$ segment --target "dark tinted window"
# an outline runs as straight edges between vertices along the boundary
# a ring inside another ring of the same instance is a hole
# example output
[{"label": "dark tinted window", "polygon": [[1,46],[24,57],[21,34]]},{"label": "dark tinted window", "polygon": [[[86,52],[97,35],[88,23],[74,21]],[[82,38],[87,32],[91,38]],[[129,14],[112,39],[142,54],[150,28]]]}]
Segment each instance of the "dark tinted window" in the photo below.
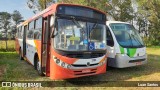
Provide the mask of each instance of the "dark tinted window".
[{"label": "dark tinted window", "polygon": [[106,33],[107,37],[106,41],[107,39],[107,45],[110,46],[114,46],[114,43],[112,35],[108,27],[107,28],[106,27],[107,31]]},{"label": "dark tinted window", "polygon": [[97,19],[102,21],[106,21],[106,17],[105,14],[99,12],[92,9],[79,6],[59,6],[57,11],[59,15],[60,14],[71,15],[76,16],[80,16],[84,17]]}]

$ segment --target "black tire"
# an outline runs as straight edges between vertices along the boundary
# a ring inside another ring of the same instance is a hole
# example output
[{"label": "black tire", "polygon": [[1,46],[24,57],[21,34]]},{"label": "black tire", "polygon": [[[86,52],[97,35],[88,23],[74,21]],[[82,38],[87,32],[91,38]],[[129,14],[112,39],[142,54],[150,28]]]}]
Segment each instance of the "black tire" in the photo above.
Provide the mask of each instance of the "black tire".
[{"label": "black tire", "polygon": [[109,63],[107,59],[106,70],[106,71],[110,71],[112,67],[109,66]]},{"label": "black tire", "polygon": [[40,61],[37,55],[35,58],[35,66],[34,66],[36,70],[37,70],[39,75],[41,76],[45,76],[44,75],[41,68]]},{"label": "black tire", "polygon": [[22,56],[21,47],[19,50],[19,60],[24,60]]},{"label": "black tire", "polygon": [[114,68],[108,65],[109,64],[107,59],[106,71],[109,71],[113,69]]}]

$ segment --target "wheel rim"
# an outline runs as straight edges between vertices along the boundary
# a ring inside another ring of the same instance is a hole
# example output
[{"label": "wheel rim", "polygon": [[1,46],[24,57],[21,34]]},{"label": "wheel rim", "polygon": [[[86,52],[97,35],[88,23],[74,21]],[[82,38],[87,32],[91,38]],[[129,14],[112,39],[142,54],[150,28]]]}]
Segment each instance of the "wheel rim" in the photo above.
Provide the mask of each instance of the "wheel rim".
[{"label": "wheel rim", "polygon": [[38,60],[37,64],[37,68],[38,72],[41,72],[40,63]]}]

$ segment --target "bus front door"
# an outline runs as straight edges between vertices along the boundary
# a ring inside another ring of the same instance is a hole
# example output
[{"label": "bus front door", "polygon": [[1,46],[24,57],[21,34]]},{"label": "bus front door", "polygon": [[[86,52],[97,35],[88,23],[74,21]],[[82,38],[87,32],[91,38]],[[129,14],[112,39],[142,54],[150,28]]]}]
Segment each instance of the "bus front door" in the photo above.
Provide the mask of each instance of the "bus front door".
[{"label": "bus front door", "polygon": [[43,19],[43,23],[42,38],[42,57],[41,61],[42,71],[46,76],[49,76],[48,72],[49,73],[48,67],[49,69],[50,66],[48,65],[49,59],[49,51],[50,53],[49,49],[50,51],[49,44],[49,40],[50,42],[49,37],[49,30],[50,32],[49,27],[49,17]]},{"label": "bus front door", "polygon": [[23,35],[23,57],[25,57],[26,53],[26,36],[27,26],[28,25],[24,26]]}]

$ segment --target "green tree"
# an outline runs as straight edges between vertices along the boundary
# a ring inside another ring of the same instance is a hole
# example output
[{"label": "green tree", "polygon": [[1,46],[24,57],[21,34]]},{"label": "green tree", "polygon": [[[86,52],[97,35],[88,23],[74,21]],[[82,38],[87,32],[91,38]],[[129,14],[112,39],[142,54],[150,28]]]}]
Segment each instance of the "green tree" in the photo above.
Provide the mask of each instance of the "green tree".
[{"label": "green tree", "polygon": [[14,9],[12,16],[12,18],[16,26],[19,22],[21,22],[23,18],[19,11],[15,10]]},{"label": "green tree", "polygon": [[148,34],[149,34],[147,38],[147,41],[149,41],[150,45],[160,45],[160,28],[159,30],[160,26],[160,0],[136,0],[138,1],[139,9],[139,13],[144,15],[145,18],[149,21]]},{"label": "green tree", "polygon": [[10,34],[12,38],[15,36],[16,31],[15,27],[16,29],[17,24],[23,21],[24,21],[22,16],[19,11],[15,10],[14,10],[12,14],[10,15],[12,15],[12,19],[14,23],[14,25],[12,26]]},{"label": "green tree", "polygon": [[108,2],[109,6],[107,9],[107,11],[115,20],[120,21],[132,21],[134,17],[133,9],[132,5],[132,1],[130,0],[111,0]]},{"label": "green tree", "polygon": [[2,33],[0,31],[0,38],[2,38]]},{"label": "green tree", "polygon": [[5,42],[6,40],[6,50],[8,50],[7,39],[7,33],[10,28],[11,22],[11,17],[10,13],[4,12],[0,12],[0,27],[2,30],[2,27],[5,31],[6,38]]},{"label": "green tree", "polygon": [[33,13],[36,13],[43,10],[53,3],[55,3],[55,0],[28,0],[27,3],[28,7],[33,10]]}]

